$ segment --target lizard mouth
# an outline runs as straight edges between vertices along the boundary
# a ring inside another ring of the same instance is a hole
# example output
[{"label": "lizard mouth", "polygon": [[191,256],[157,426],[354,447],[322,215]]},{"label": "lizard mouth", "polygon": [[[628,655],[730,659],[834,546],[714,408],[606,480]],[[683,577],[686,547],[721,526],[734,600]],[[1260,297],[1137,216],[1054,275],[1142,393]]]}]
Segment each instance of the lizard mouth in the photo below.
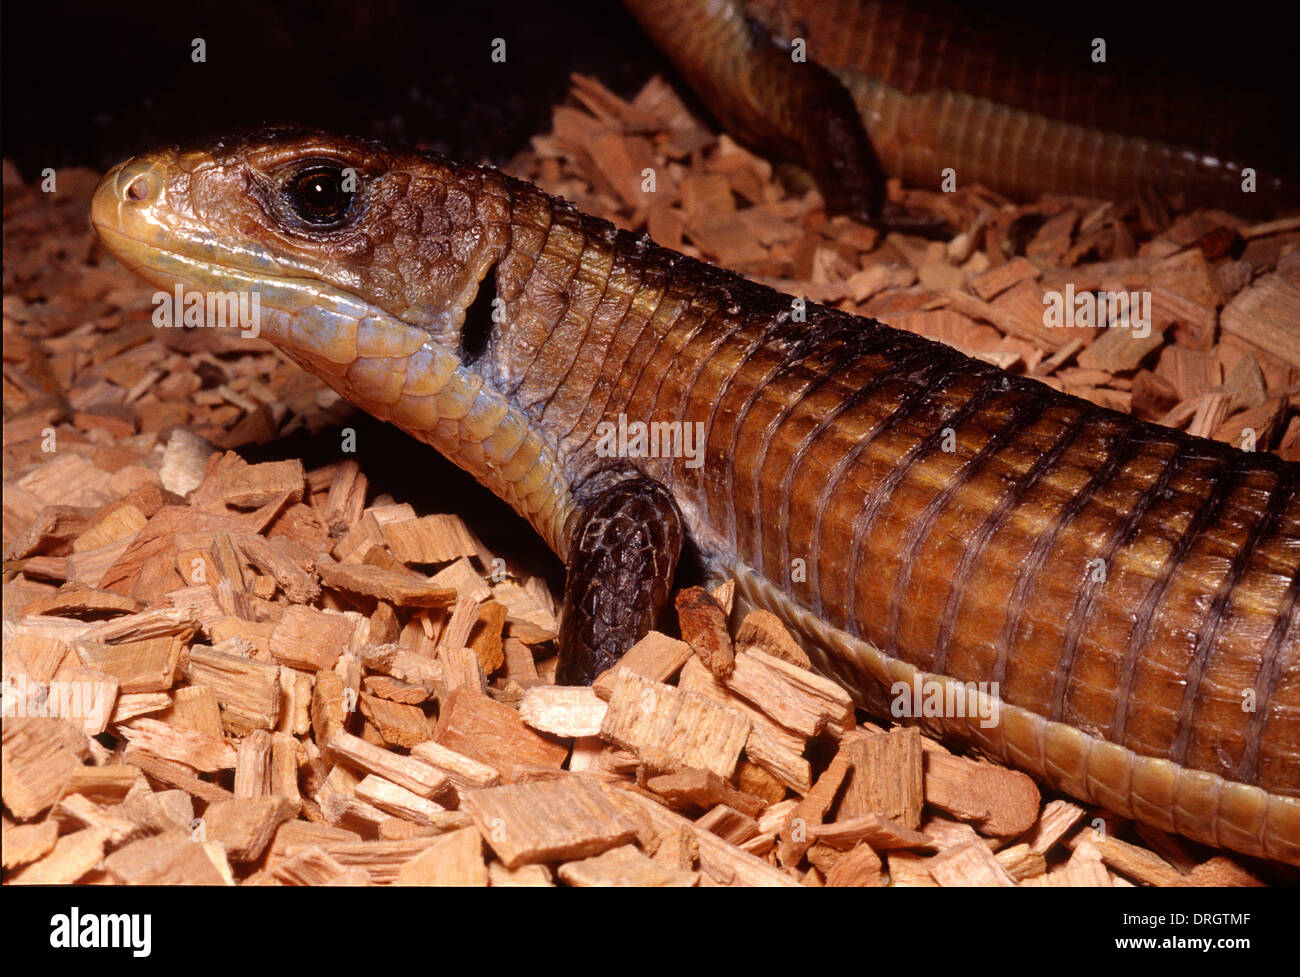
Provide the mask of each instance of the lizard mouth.
[{"label": "lizard mouth", "polygon": [[135,274],[171,295],[178,286],[185,293],[255,296],[259,317],[252,334],[262,334],[291,355],[346,368],[362,357],[408,357],[431,339],[426,332],[387,313],[353,293],[289,265],[255,241],[222,234],[169,208],[164,196],[166,162],[155,154],[120,162],[102,178],[92,198],[91,221],[107,248]]},{"label": "lizard mouth", "polygon": [[[91,201],[91,222],[112,252],[153,284],[171,284],[178,280],[191,280],[196,286],[221,285],[231,278],[309,277],[286,267],[285,262],[253,242],[244,240],[236,246],[228,236],[170,207],[166,196],[167,174],[176,165],[175,153],[156,153],[131,158],[116,165],[100,180]],[[159,273],[172,276],[162,281],[156,280]]]}]

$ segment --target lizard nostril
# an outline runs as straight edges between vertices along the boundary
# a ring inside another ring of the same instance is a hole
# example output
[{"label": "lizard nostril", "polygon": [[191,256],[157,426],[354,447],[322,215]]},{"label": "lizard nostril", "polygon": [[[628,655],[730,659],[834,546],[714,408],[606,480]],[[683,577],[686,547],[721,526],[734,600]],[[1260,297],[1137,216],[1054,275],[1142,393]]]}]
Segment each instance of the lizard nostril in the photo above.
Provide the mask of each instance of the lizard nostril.
[{"label": "lizard nostril", "polygon": [[147,176],[141,175],[132,181],[128,186],[125,193],[127,199],[134,201],[140,201],[144,200],[149,196],[150,188],[149,180]]}]

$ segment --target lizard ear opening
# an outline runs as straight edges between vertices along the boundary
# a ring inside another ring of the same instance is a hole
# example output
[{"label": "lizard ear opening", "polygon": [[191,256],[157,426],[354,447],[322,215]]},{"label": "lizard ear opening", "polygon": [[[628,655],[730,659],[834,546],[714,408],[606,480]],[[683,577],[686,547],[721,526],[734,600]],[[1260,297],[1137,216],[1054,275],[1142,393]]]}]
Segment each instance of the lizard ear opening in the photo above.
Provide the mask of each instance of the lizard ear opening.
[{"label": "lizard ear opening", "polygon": [[499,306],[494,264],[487,271],[480,283],[474,300],[466,310],[461,332],[460,350],[462,365],[469,366],[479,359],[487,348],[496,324],[493,317]]}]

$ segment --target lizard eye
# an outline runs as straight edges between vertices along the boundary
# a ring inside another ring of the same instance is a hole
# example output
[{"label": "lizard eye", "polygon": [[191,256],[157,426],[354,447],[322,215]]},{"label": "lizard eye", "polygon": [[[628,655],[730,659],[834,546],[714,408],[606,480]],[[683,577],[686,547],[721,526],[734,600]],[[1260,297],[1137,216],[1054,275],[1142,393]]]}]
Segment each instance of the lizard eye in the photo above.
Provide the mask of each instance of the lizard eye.
[{"label": "lizard eye", "polygon": [[287,198],[295,213],[306,222],[318,226],[338,225],[347,216],[355,196],[355,174],[348,180],[348,172],[337,166],[318,165],[304,171],[291,179],[286,188]]}]

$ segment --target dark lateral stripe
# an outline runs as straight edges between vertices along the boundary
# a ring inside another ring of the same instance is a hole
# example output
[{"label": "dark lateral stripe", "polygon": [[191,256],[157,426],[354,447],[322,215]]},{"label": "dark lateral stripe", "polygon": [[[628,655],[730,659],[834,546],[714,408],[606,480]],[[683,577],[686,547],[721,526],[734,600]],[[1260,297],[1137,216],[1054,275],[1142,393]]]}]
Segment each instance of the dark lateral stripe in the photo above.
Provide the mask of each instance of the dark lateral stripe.
[{"label": "dark lateral stripe", "polygon": [[[586,234],[581,228],[568,223],[557,223],[552,219],[540,250],[535,257],[528,278],[521,292],[521,299],[527,296],[527,287],[536,275],[544,277],[554,289],[564,297],[564,307],[558,316],[553,316],[544,323],[546,330],[536,329],[537,335],[548,336],[556,323],[567,316],[571,303],[570,289],[578,268],[577,261],[563,259],[565,248],[557,242],[566,232],[581,236],[583,250],[588,246]],[[540,355],[545,343],[544,338],[533,351],[526,367],[519,371],[513,381],[505,385],[503,392],[507,396],[518,400],[519,392]],[[560,257],[560,267],[566,276],[563,282],[550,278],[548,272]],[[520,402],[520,406],[530,414],[536,404]],[[538,323],[542,323],[541,313],[534,310],[533,319]],[[525,327],[526,336],[532,332]]]},{"label": "dark lateral stripe", "polygon": [[1004,525],[1021,501],[1048,471],[1052,470],[1064,454],[1102,409],[1089,405],[1089,409],[1067,424],[1049,451],[1040,457],[1026,474],[1002,496],[971,538],[961,556],[951,582],[949,593],[941,619],[932,671],[942,674],[946,666],[959,609],[971,574],[978,565],[989,542]]},{"label": "dark lateral stripe", "polygon": [[[573,354],[562,374],[554,384],[553,388],[544,405],[541,416],[543,425],[552,426],[556,433],[558,442],[562,443],[567,432],[563,428],[563,420],[558,418],[548,418],[556,395],[562,390],[568,389],[574,369],[584,358],[584,354],[589,356],[595,342],[592,333],[592,327],[598,320],[598,316],[608,297],[610,285],[621,267],[627,267],[620,242],[621,235],[615,235],[610,243],[611,260],[601,285],[601,293],[592,306],[582,325],[580,338],[573,342]],[[571,416],[574,421],[579,411],[571,411]],[[540,354],[530,366],[530,370],[540,359]]]},{"label": "dark lateral stripe", "polygon": [[[825,346],[838,337],[848,335],[860,328],[853,317],[834,313],[827,314],[821,307],[813,306],[809,310],[816,310],[817,318],[813,321],[803,323],[805,328],[799,338],[791,344],[780,361],[764,379],[752,387],[735,420],[731,442],[731,462],[726,468],[726,485],[725,496],[728,500],[728,522],[725,536],[737,553],[744,554],[737,536],[737,507],[740,501],[737,496],[735,475],[737,442],[745,430],[750,412],[774,377],[819,354]],[[765,348],[772,349],[770,340],[764,343]]]},{"label": "dark lateral stripe", "polygon": [[[703,343],[706,352],[698,356],[698,364],[689,383],[681,384],[675,418],[680,424],[688,423],[686,413],[695,387],[714,353],[742,326],[740,322],[726,320],[728,304],[724,301],[718,303],[702,320],[687,342],[682,345],[675,357],[672,369],[678,368],[677,358],[685,359],[697,352],[692,348]],[[654,402],[655,411],[660,407],[662,384]],[[716,325],[721,318],[726,323],[719,329]],[[707,444],[707,431],[702,449]]]},{"label": "dark lateral stripe", "polygon": [[[684,386],[681,403],[683,413],[692,400],[698,383],[710,364],[712,355],[729,343],[736,334],[752,324],[752,317],[739,311],[738,304],[744,296],[738,296],[724,285],[723,290],[726,295],[706,321],[711,324],[719,316],[726,316],[726,324],[713,340],[709,355],[701,358],[690,383]],[[734,372],[724,377],[718,392],[712,398],[713,406],[706,430],[706,444],[712,429],[713,419],[723,395],[752,353],[761,346],[766,333],[766,330],[756,339]],[[685,420],[684,413],[678,419]]]},{"label": "dark lateral stripe", "polygon": [[[960,466],[941,490],[910,523],[902,540],[900,560],[889,602],[889,620],[885,642],[885,652],[895,657],[898,651],[897,634],[901,619],[903,600],[911,578],[912,569],[936,519],[958,493],[1008,441],[1023,430],[1033,414],[1041,410],[1045,388],[1040,391],[1026,385],[1016,391],[1024,396],[1014,407],[1006,424],[992,435],[980,449]],[[913,449],[906,461],[891,473],[878,490],[892,496],[907,474],[924,458],[932,455],[948,429],[955,431],[1002,390],[995,381],[980,389],[969,402]],[[870,518],[873,522],[888,499],[882,498]],[[869,522],[863,530],[863,540],[870,531]]]},{"label": "dark lateral stripe", "polygon": [[[659,332],[658,341],[648,357],[643,361],[645,368],[629,395],[628,404],[638,399],[642,379],[648,375],[655,390],[644,400],[649,406],[649,414],[641,419],[648,423],[655,420],[654,413],[659,405],[665,380],[672,370],[677,357],[701,335],[716,310],[707,310],[705,306],[696,303],[693,296]],[[662,368],[650,369],[663,348],[670,343],[676,346],[669,352],[668,361]],[[693,316],[696,320],[691,325],[688,318]]]},{"label": "dark lateral stripe", "polygon": [[[756,353],[765,348],[775,322],[784,322],[783,316],[777,316],[773,322],[767,323],[762,331],[752,339],[740,360],[721,380],[715,393],[711,398],[712,405],[706,427],[705,446],[712,442],[718,412],[738,377],[742,375]],[[713,528],[725,539],[734,541],[734,515],[729,511],[734,509],[735,501],[728,496],[722,500],[728,507],[731,523],[730,527],[720,527],[715,523]],[[738,429],[733,421],[730,435],[724,447],[729,456],[734,452],[735,433]],[[737,319],[737,328],[750,324],[750,319],[742,314]],[[706,362],[688,392],[687,399],[692,395]],[[730,479],[734,464],[727,464],[723,468]],[[708,495],[706,488],[704,499],[707,505]],[[720,517],[720,513],[714,513],[715,520]]]},{"label": "dark lateral stripe", "polygon": [[[963,367],[945,355],[931,359],[921,368],[925,372],[933,371],[937,374],[933,379],[919,383],[904,395],[897,408],[864,436],[839,461],[824,486],[818,498],[813,528],[810,576],[819,581],[815,595],[815,614],[822,618],[826,617],[822,601],[821,574],[822,528],[826,512],[840,482],[865,449],[882,433],[887,431],[900,420],[910,415],[926,398],[929,394],[961,374]],[[848,611],[852,604],[847,604],[844,626],[851,634],[858,635],[857,622]],[[896,368],[880,379],[895,378],[904,371]],[[916,350],[913,356],[934,353],[928,348],[923,347]],[[853,577],[852,566],[849,567],[849,580]]]},{"label": "dark lateral stripe", "polygon": [[[654,351],[643,361],[649,366],[667,338],[680,332],[680,321],[689,314],[697,316],[695,323],[677,345],[667,363],[655,371],[657,376],[654,393],[648,400],[652,413],[660,406],[665,380],[674,370],[678,358],[702,337],[708,334],[709,328],[718,315],[725,313],[737,300],[726,282],[709,277],[703,282],[693,286],[686,284],[686,290],[678,297],[687,300],[676,320],[668,325]],[[736,330],[734,325],[725,332],[729,336]],[[683,271],[690,271],[684,260],[681,264]],[[635,399],[636,391],[635,387],[628,401]],[[652,421],[654,417],[646,417],[645,421]]]},{"label": "dark lateral stripe", "polygon": [[[754,557],[751,564],[772,579],[774,570],[765,566],[764,555],[762,497],[763,469],[774,433],[779,426],[809,394],[841,369],[852,344],[853,333],[842,334],[840,330],[831,329],[825,340],[817,344],[798,359],[781,368],[783,374],[790,373],[800,367],[810,370],[812,375],[805,377],[803,387],[788,392],[778,411],[761,432],[760,444],[754,460],[750,489],[754,513],[753,539],[751,544]],[[743,414],[746,421],[756,398],[751,397],[745,406]],[[834,359],[828,363],[818,361],[829,353]],[[788,478],[788,471],[781,476]]]},{"label": "dark lateral stripe", "polygon": [[[886,653],[897,657],[897,639],[903,603],[914,565],[936,519],[951,503],[959,491],[971,481],[997,453],[1025,428],[1028,423],[1041,413],[1043,405],[1049,398],[1045,387],[1025,385],[1016,392],[1022,395],[1006,424],[989,438],[981,449],[962,464],[939,493],[929,502],[921,513],[909,526],[904,538],[899,566],[890,600],[890,616],[886,639]],[[935,669],[947,661],[938,657],[943,652],[936,647]],[[956,430],[956,423],[950,422],[944,427]]]},{"label": "dark lateral stripe", "polygon": [[[616,249],[615,260],[606,282],[606,289],[593,312],[587,334],[590,340],[591,324],[603,319],[608,323],[606,336],[594,338],[598,343],[599,367],[586,383],[586,388],[579,399],[578,407],[573,412],[566,428],[557,417],[550,422],[556,424],[557,440],[564,446],[572,437],[582,419],[587,415],[600,381],[609,365],[609,360],[615,347],[613,338],[623,326],[632,303],[644,285],[645,264],[628,255],[625,260],[619,248],[623,247],[623,235],[616,237]],[[626,297],[626,302],[620,299],[618,305],[611,310],[618,313],[613,316],[601,316],[602,307],[610,296],[609,285],[619,270],[625,272],[632,286]],[[576,356],[574,362],[560,386],[567,386],[572,368],[582,359]],[[588,356],[593,355],[589,349],[582,351]]]},{"label": "dark lateral stripe", "polygon": [[[548,385],[548,394],[539,404],[538,417],[543,424],[556,394],[565,384],[575,364],[579,361],[590,330],[592,318],[602,301],[618,257],[613,240],[592,239],[588,228],[583,227],[584,242],[575,261],[574,274],[569,285],[570,300],[564,314],[558,319],[525,372],[525,384],[535,372],[541,370],[543,374],[538,380]],[[573,290],[581,276],[585,257],[593,251],[602,255],[609,255],[609,267],[604,273],[600,283],[601,293],[585,312],[574,304]],[[550,358],[544,351],[549,347],[557,347],[561,356],[568,355],[568,362],[561,372],[549,364]],[[573,325],[577,335],[568,332],[565,325]]]},{"label": "dark lateral stripe", "polygon": [[[730,343],[734,336],[750,324],[747,316],[736,314],[724,304],[717,309],[709,321],[711,322],[720,315],[728,316],[726,324],[720,332],[714,337],[708,354],[700,358],[694,374],[683,388],[679,413],[677,420],[686,422],[685,413],[691,403],[700,380],[708,368],[713,355]],[[711,398],[713,405],[705,430],[704,445],[707,445],[712,434],[712,425],[719,403],[735,374],[725,377],[719,392]],[[761,345],[761,338],[755,340],[755,345]],[[747,354],[754,349],[752,345]],[[701,484],[704,477],[701,473]],[[705,470],[702,466],[700,472]]]},{"label": "dark lateral stripe", "polygon": [[[820,368],[812,382],[796,395],[789,397],[769,423],[763,434],[761,445],[755,464],[752,490],[756,508],[755,531],[755,551],[765,574],[772,580],[788,580],[788,560],[770,568],[765,565],[764,526],[767,514],[762,511],[762,492],[763,476],[769,450],[777,434],[799,407],[825,385],[885,346],[890,338],[885,328],[877,327],[865,329],[860,328],[845,335],[843,341],[830,350],[831,360]],[[782,516],[788,516],[788,509],[783,509],[770,524],[779,536],[783,561],[788,548],[788,523]],[[787,498],[799,456],[795,456],[784,472],[778,474],[783,499]],[[848,398],[844,398],[830,414],[838,416]],[[806,448],[805,440],[798,448]],[[818,351],[824,354],[828,351],[823,348]]]},{"label": "dark lateral stripe", "polygon": [[[795,324],[791,320],[791,310],[788,306],[779,310],[772,308],[761,333],[752,341],[739,362],[723,380],[713,399],[713,405],[707,428],[706,446],[712,438],[715,418],[735,380],[744,373],[756,354],[768,349],[774,338],[781,330],[792,328]],[[722,499],[726,507],[725,511],[726,525],[713,527],[736,550],[736,528],[734,482],[734,461],[723,468],[727,483]],[[734,459],[736,440],[742,430],[742,418],[739,414],[732,423],[725,447],[730,458]],[[750,391],[746,402],[750,404],[757,393],[771,378],[773,372],[769,372]],[[748,323],[753,315],[741,313],[743,319]]]},{"label": "dark lateral stripe", "polygon": [[[878,486],[873,490],[855,519],[851,532],[851,552],[846,605],[850,620],[858,621],[856,582],[865,542],[872,532],[876,518],[904,479],[919,463],[936,449],[942,440],[944,429],[960,427],[973,415],[984,409],[995,396],[1010,388],[1006,377],[986,376],[978,389],[924,438],[913,446],[887,474]],[[936,383],[931,392],[936,392],[941,388]]]},{"label": "dark lateral stripe", "polygon": [[1260,668],[1256,680],[1255,711],[1249,715],[1245,732],[1245,748],[1235,774],[1237,780],[1251,784],[1259,784],[1263,745],[1269,720],[1272,716],[1271,703],[1283,671],[1294,666],[1294,660],[1282,654],[1284,648],[1295,647],[1287,638],[1300,632],[1300,569],[1298,569],[1280,605],[1277,618],[1263,649]]},{"label": "dark lateral stripe", "polygon": [[[783,479],[780,525],[787,528],[782,541],[782,565],[788,567],[793,559],[790,549],[789,529],[794,475],[798,470],[807,452],[841,419],[868,401],[890,380],[911,370],[914,363],[932,355],[927,348],[918,347],[909,350],[835,407],[817,428],[802,440],[791,463],[789,477]],[[810,562],[807,578],[812,583],[811,606],[819,616],[823,614],[822,593],[822,579],[820,575],[821,526],[830,498],[823,485],[823,492],[818,498],[809,543],[811,552],[807,555]],[[836,481],[848,459],[847,455],[839,463],[826,484]],[[866,439],[874,437],[877,432],[867,434]],[[880,332],[889,338],[887,329]]]},{"label": "dark lateral stripe", "polygon": [[1216,476],[1210,494],[1205,498],[1175,546],[1174,552],[1161,568],[1155,584],[1144,598],[1124,651],[1120,681],[1117,691],[1116,712],[1111,724],[1109,738],[1116,743],[1123,744],[1130,712],[1130,703],[1141,653],[1148,640],[1155,615],[1176,575],[1181,569],[1194,544],[1222,510],[1231,491],[1240,479],[1241,468],[1232,467]]},{"label": "dark lateral stripe", "polygon": [[1187,670],[1187,678],[1178,717],[1178,726],[1170,757],[1175,762],[1185,767],[1196,710],[1209,657],[1224,622],[1228,603],[1242,579],[1259,543],[1274,532],[1287,503],[1294,494],[1295,480],[1284,474],[1274,487],[1265,510],[1234,557],[1229,571],[1222,580],[1206,618],[1198,630],[1199,637]]},{"label": "dark lateral stripe", "polygon": [[[1093,601],[1103,582],[1085,571],[1078,594],[1064,629],[1065,641],[1057,664],[1049,717],[1055,721],[1061,721],[1078,647],[1084,633]],[[1158,477],[1136,502],[1125,519],[1107,539],[1099,551],[1097,559],[1102,560],[1103,566],[1109,567],[1116,553],[1133,539],[1151,506],[1163,496],[1173,478],[1178,475],[1188,460],[1185,443],[1180,443]]]},{"label": "dark lateral stripe", "polygon": [[[605,397],[595,416],[599,420],[607,415],[616,397],[624,397],[621,407],[625,405],[635,387],[635,379],[624,395],[622,385],[618,382],[634,364],[633,354],[640,347],[647,331],[658,315],[663,302],[668,298],[677,262],[669,261],[664,254],[650,253],[646,258],[641,270],[640,284],[634,293],[629,309],[640,293],[647,290],[656,293],[655,306],[640,320],[636,335],[625,345],[611,348],[605,359],[607,366],[614,355],[619,358],[612,364],[616,371],[610,375],[606,375],[603,367],[601,377],[608,380]],[[627,328],[628,316],[626,311],[620,328],[615,334],[618,339]]]},{"label": "dark lateral stripe", "polygon": [[1064,531],[1068,528],[1091,500],[1094,493],[1107,484],[1120,472],[1137,451],[1138,445],[1132,434],[1132,426],[1124,425],[1114,432],[1110,453],[1104,462],[1093,474],[1083,488],[1070,498],[1044,534],[1038,539],[1026,560],[1011,593],[995,653],[992,682],[1004,683],[1010,649],[1019,620],[1024,611],[1030,590],[1036,581],[1046,559]]},{"label": "dark lateral stripe", "polygon": [[[775,524],[786,528],[781,539],[780,572],[787,573],[791,560],[789,525],[794,478],[808,452],[835,423],[870,397],[895,374],[906,371],[912,362],[925,354],[926,350],[918,348],[910,351],[884,369],[874,374],[871,379],[835,405],[800,441],[792,455],[788,471],[781,483],[781,496]],[[858,351],[858,360],[878,353],[892,341],[889,330],[880,327],[862,335],[870,341]],[[820,608],[820,585],[816,573],[809,575]]]},{"label": "dark lateral stripe", "polygon": [[[655,310],[646,320],[645,325],[629,352],[624,366],[625,376],[635,375],[628,387],[622,406],[627,409],[637,400],[644,384],[662,384],[663,371],[650,369],[662,347],[676,331],[681,317],[689,312],[693,305],[692,285],[689,274],[691,270],[685,258],[672,264]],[[648,401],[653,409],[654,399]],[[641,419],[649,423],[651,417]]]}]

